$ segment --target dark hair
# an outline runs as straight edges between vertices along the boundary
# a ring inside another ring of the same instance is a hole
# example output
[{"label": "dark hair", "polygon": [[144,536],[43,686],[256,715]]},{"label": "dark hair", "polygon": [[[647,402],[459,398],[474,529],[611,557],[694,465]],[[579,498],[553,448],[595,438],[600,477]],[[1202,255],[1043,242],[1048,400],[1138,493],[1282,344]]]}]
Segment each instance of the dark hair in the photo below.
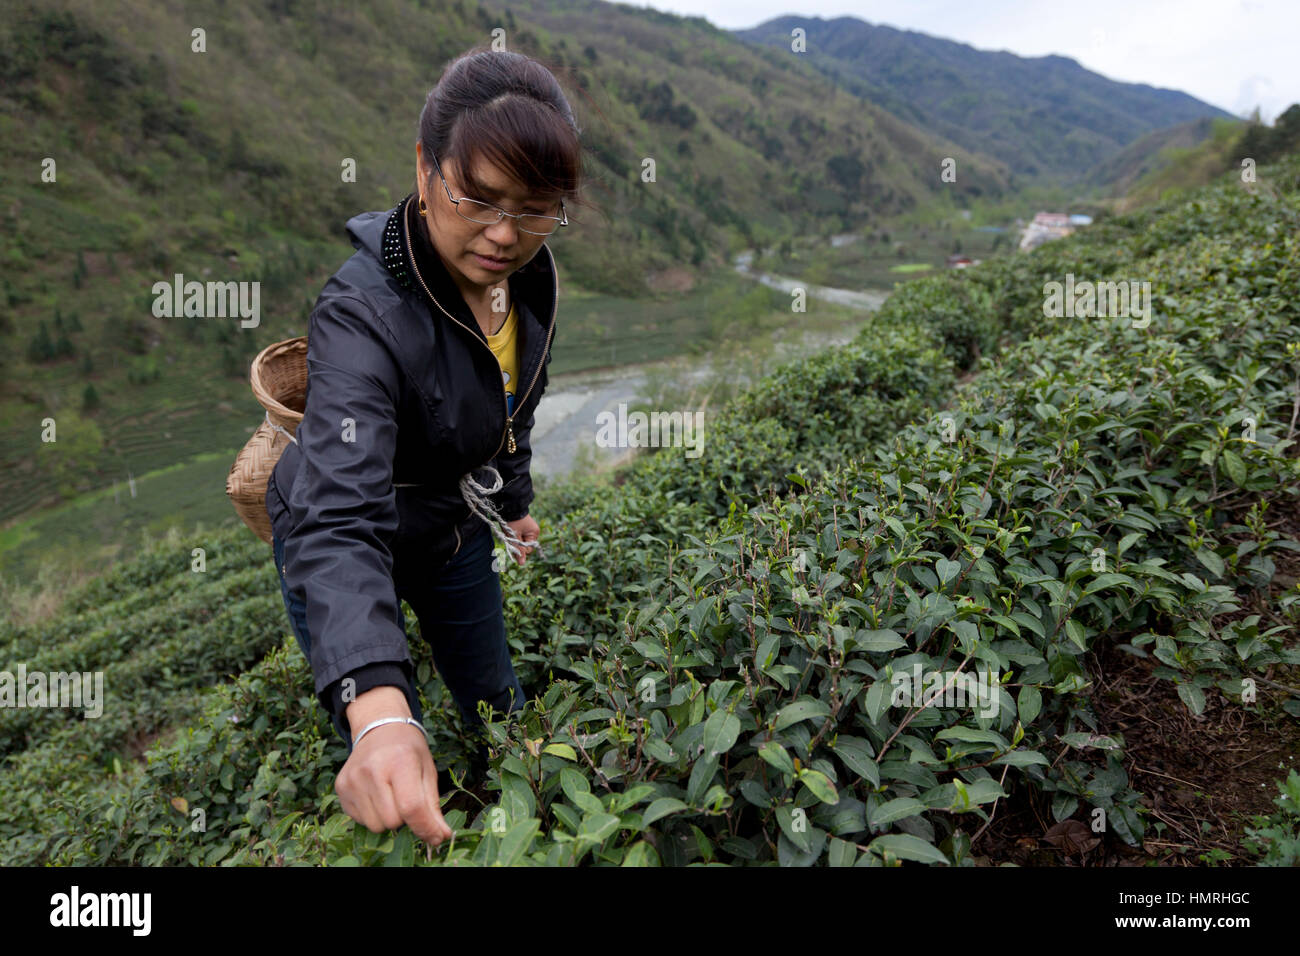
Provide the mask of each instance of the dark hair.
[{"label": "dark hair", "polygon": [[510,173],[530,194],[542,200],[565,199],[566,205],[583,203],[577,192],[581,183],[582,147],[579,129],[570,106],[555,76],[540,62],[523,54],[477,47],[455,58],[445,69],[436,86],[428,94],[418,122],[419,141],[432,178],[436,178],[433,156],[444,166],[452,160],[459,179],[468,195],[482,195],[486,186],[473,175],[473,163],[481,156]]}]

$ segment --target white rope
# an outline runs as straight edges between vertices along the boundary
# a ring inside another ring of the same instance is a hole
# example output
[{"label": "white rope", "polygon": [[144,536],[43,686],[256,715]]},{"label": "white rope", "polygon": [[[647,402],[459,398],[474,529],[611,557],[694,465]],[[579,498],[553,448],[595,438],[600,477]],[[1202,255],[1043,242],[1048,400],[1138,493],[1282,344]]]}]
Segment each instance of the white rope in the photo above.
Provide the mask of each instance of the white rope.
[{"label": "white rope", "polygon": [[502,541],[511,557],[516,558],[521,552],[521,548],[536,548],[540,542],[521,540],[514,531],[500,516],[496,508],[487,496],[499,491],[502,486],[502,476],[491,464],[485,468],[495,477],[490,488],[478,483],[473,477],[471,472],[462,476],[459,482],[463,498],[470,506],[472,511],[485,521],[495,536]]},{"label": "white rope", "polygon": [[284,428],[271,420],[269,410],[266,411],[266,422],[271,425],[273,429],[280,432],[290,439],[290,441],[297,444],[296,437],[289,432]]},{"label": "white rope", "polygon": [[[476,514],[485,522],[496,537],[502,541],[511,557],[517,558],[523,548],[531,549],[540,546],[538,541],[522,541],[499,514],[496,508],[487,496],[499,491],[502,486],[502,477],[494,466],[486,465],[487,470],[495,477],[492,486],[487,487],[478,483],[473,477],[471,472],[462,476],[459,483],[464,500],[470,505],[472,512]],[[269,409],[266,414],[266,422],[297,444],[296,437],[270,419]],[[417,484],[395,484],[394,487],[419,487]]]}]

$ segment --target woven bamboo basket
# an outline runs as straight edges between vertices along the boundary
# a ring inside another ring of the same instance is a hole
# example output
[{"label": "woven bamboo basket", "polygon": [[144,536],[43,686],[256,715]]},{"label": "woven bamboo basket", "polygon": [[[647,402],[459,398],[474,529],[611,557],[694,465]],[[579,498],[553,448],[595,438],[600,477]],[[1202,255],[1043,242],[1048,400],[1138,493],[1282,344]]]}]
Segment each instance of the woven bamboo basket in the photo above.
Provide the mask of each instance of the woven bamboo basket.
[{"label": "woven bamboo basket", "polygon": [[236,458],[228,474],[226,490],[238,515],[244,523],[268,544],[272,543],[272,529],[265,502],[269,476],[290,438],[272,426],[277,425],[294,435],[303,417],[307,387],[307,337],[302,336],[268,345],[252,361],[250,380],[253,394],[268,413]]}]

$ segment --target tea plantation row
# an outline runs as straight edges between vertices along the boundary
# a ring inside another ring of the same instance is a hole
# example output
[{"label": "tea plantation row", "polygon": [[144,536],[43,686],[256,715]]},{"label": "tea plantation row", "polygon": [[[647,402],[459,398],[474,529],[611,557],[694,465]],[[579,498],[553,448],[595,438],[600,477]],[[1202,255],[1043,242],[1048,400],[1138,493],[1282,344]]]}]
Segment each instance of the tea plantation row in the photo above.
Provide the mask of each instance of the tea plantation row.
[{"label": "tea plantation row", "polygon": [[[545,554],[506,574],[506,619],[522,681],[540,699],[516,726],[495,723],[494,805],[447,816],[458,837],[434,862],[878,864],[903,859],[961,864],[992,805],[1020,786],[1050,793],[1056,818],[1104,811],[1109,833],[1136,842],[1144,819],[1121,764],[1122,742],[1100,731],[1088,705],[1087,654],[1103,639],[1155,656],[1193,710],[1211,693],[1242,694],[1241,678],[1295,662],[1296,594],[1272,594],[1273,556],[1289,543],[1269,527],[1278,507],[1295,507],[1292,399],[1300,393],[1297,166],[1271,169],[1253,195],[1234,183],[965,274],[904,285],[855,344],[778,372],[739,398],[710,430],[708,455],[696,461],[661,452],[638,464],[615,489],[579,479],[538,498]],[[97,734],[93,722],[1,714],[0,799],[15,810],[0,827],[0,860],[10,863],[424,863],[408,831],[371,835],[338,811],[332,783],[345,752],[311,696],[311,673],[287,630],[273,569],[264,582],[240,573],[265,545],[204,544],[233,559],[210,564],[211,603],[178,601],[173,631],[143,602],[120,605],[125,635],[148,622],[193,644],[156,635],[129,656],[91,608],[189,568],[189,549],[161,549],[77,600],[83,627],[2,635],[0,641],[54,670],[61,642],[77,642],[77,670],[103,666],[108,692],[128,695]],[[1124,319],[1044,319],[1043,282],[1077,277],[1151,280],[1158,313],[1145,330]],[[206,711],[177,741],[149,752],[149,766],[107,779],[87,756],[168,701],[184,695]],[[958,668],[991,670],[1001,691],[991,716],[957,706],[891,707],[895,674]],[[422,641],[411,642],[439,766],[461,757],[458,720]],[[205,660],[203,647],[229,645],[252,659],[279,643],[263,663],[200,699],[232,659]],[[233,580],[250,589],[241,621],[192,620],[231,598]],[[983,357],[982,373],[950,408],[956,376]]]}]

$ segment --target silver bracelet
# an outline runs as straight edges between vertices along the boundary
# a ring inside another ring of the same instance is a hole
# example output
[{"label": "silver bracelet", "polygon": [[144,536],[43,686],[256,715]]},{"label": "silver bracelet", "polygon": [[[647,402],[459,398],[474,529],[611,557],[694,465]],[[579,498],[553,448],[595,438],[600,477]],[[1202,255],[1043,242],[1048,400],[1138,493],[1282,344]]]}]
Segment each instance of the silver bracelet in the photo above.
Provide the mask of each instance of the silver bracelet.
[{"label": "silver bracelet", "polygon": [[364,727],[360,734],[353,740],[352,745],[354,749],[363,737],[371,730],[381,725],[392,723],[408,723],[414,725],[423,732],[425,731],[423,725],[412,717],[385,717],[372,722]]}]

